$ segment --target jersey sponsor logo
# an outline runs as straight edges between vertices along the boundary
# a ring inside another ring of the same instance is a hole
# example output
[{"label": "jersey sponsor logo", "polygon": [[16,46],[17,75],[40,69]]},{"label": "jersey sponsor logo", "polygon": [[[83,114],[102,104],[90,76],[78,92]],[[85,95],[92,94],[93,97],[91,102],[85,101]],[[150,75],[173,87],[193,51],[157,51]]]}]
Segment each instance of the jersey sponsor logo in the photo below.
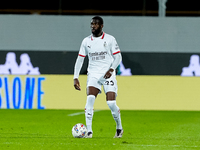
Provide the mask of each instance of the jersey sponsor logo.
[{"label": "jersey sponsor logo", "polygon": [[91,57],[94,56],[98,56],[107,55],[107,51],[103,51],[99,52],[89,53],[90,58]]},{"label": "jersey sponsor logo", "polygon": [[89,53],[89,58],[90,56],[92,61],[98,60],[102,60],[105,59],[105,55],[109,54],[106,52],[108,51],[103,51],[99,52]]},{"label": "jersey sponsor logo", "polygon": [[97,57],[92,57],[92,59],[93,61],[97,60],[101,60],[105,59],[105,56],[95,56]]}]

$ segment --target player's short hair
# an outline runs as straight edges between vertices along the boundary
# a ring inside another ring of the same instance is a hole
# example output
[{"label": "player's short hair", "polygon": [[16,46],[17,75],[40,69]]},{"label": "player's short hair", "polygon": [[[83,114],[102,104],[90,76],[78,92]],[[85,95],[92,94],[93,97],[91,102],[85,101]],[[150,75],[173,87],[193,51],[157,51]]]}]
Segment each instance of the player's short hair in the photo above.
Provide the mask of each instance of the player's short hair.
[{"label": "player's short hair", "polygon": [[103,20],[100,16],[96,16],[91,19],[99,20],[100,24],[103,24]]}]

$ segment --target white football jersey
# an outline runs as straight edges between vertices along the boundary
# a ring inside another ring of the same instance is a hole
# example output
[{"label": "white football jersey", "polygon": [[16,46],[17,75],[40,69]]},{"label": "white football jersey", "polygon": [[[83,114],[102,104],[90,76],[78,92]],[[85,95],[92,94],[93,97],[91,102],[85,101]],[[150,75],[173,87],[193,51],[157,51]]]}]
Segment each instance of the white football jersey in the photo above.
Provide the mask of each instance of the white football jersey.
[{"label": "white football jersey", "polygon": [[102,36],[98,37],[94,37],[91,35],[85,38],[84,39],[82,42],[79,53],[79,56],[84,57],[87,55],[88,55],[89,61],[88,69],[88,74],[92,73],[99,74],[105,74],[111,66],[112,63],[114,59],[113,60],[113,55],[120,53],[120,50],[118,45],[114,37],[110,35],[103,32]]}]

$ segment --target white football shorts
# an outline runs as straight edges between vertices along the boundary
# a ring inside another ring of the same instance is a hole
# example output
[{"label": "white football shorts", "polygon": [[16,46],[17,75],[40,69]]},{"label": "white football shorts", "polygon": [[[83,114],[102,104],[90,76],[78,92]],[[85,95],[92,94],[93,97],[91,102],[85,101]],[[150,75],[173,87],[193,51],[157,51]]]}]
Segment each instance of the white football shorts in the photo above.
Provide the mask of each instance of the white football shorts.
[{"label": "white football shorts", "polygon": [[99,81],[100,78],[99,77],[98,79],[99,75],[88,75],[87,82],[87,87],[92,86],[99,89],[100,90],[99,95],[101,92],[101,88],[103,84],[103,88],[105,93],[110,92],[115,92],[117,96],[117,93],[118,89],[116,77],[114,74],[108,79],[106,79],[102,82]]}]

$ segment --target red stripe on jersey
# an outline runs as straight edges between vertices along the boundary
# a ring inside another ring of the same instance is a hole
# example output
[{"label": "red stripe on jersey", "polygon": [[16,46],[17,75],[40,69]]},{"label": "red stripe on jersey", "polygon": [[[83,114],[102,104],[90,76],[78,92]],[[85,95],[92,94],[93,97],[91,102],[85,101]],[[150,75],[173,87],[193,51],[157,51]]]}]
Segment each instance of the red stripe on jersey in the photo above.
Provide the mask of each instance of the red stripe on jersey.
[{"label": "red stripe on jersey", "polygon": [[114,55],[118,53],[120,53],[120,51],[118,51],[112,54]]},{"label": "red stripe on jersey", "polygon": [[105,35],[105,33],[104,31],[101,39],[103,39]]},{"label": "red stripe on jersey", "polygon": [[[104,38],[105,34],[105,32],[103,32],[103,34],[101,38],[102,40]],[[91,40],[93,41],[92,34],[91,36]]]},{"label": "red stripe on jersey", "polygon": [[86,56],[79,54],[78,53],[79,56],[84,57]]}]

